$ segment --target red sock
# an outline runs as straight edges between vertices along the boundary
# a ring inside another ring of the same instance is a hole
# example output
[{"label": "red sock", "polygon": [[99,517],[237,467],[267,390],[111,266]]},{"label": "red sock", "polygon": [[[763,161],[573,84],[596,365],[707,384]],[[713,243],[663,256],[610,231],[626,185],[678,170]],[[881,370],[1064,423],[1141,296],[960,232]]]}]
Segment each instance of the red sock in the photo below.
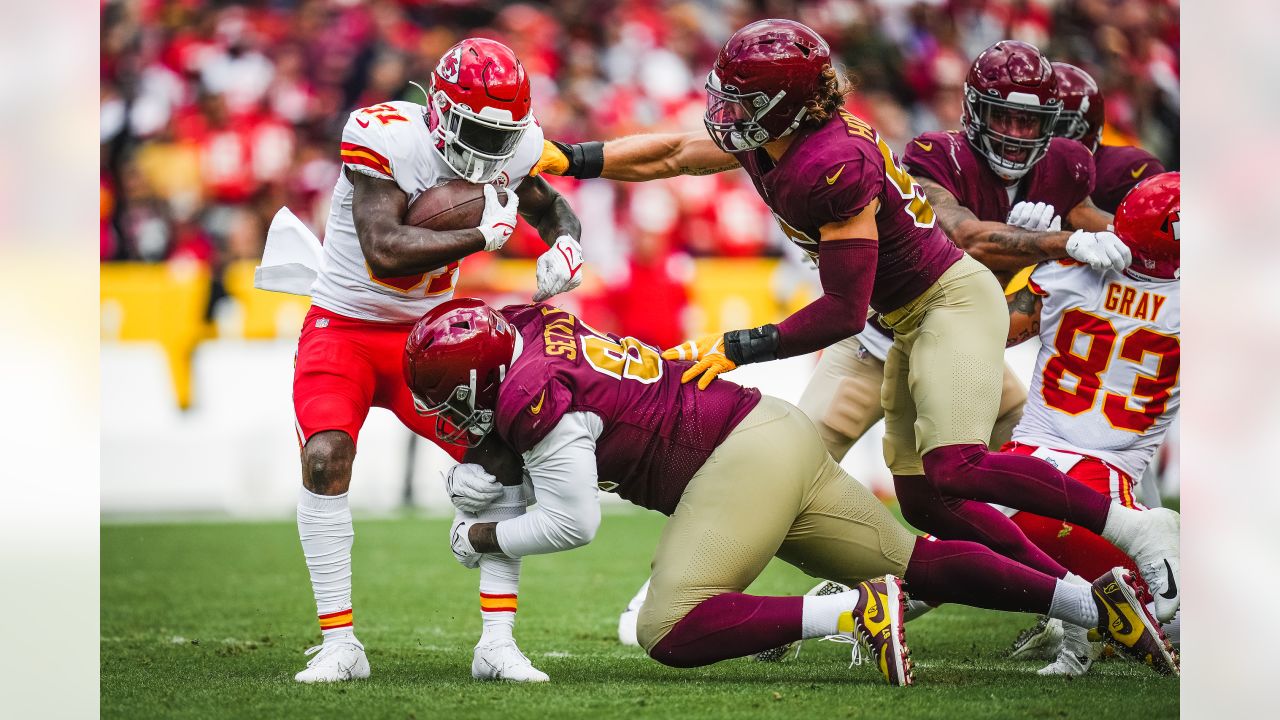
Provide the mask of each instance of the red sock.
[{"label": "red sock", "polygon": [[1096,578],[1114,567],[1122,566],[1138,572],[1131,559],[1109,542],[1085,528],[1025,512],[1019,512],[1011,518],[1031,541],[1056,561],[1074,573],[1088,580]]}]

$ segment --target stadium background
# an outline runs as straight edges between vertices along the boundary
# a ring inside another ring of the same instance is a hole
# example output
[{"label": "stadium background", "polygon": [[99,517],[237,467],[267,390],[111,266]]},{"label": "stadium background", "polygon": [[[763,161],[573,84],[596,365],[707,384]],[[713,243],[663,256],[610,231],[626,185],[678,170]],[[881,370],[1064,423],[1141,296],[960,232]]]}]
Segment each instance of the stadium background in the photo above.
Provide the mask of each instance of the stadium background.
[{"label": "stadium background", "polygon": [[[294,508],[298,472],[290,393],[293,348],[307,300],[252,290],[252,274],[272,214],[284,204],[320,234],[338,164],[335,144],[350,110],[393,98],[423,101],[410,79],[425,83],[441,51],[468,34],[494,37],[511,44],[532,76],[535,113],[549,137],[573,141],[655,130],[698,129],[703,107],[702,80],[719,45],[736,28],[761,16],[792,16],[816,28],[860,81],[849,107],[875,125],[896,150],[919,132],[959,127],[962,81],[974,54],[1006,36],[1035,43],[1055,59],[1078,63],[1097,77],[1107,98],[1106,143],[1142,145],[1178,168],[1178,3],[1174,0],[833,0],[822,2],[559,2],[516,4],[471,1],[339,0],[224,2],[138,0],[101,3],[101,228],[102,508],[105,513],[202,512],[284,516]],[[641,185],[553,178],[583,219],[588,281],[579,291],[556,299],[599,326],[665,347],[695,333],[773,321],[813,296],[815,276],[789,249],[743,173],[737,172]],[[388,413],[375,408],[362,435],[352,504],[363,510],[390,510],[404,503],[445,507],[435,471],[444,457],[426,442],[415,443]],[[527,300],[540,241],[524,226],[500,254],[467,258],[458,291],[500,303]],[[732,378],[794,400],[806,380],[812,357],[738,370]],[[890,491],[875,431],[845,461],[856,477],[881,491]],[[1161,482],[1166,494],[1177,492],[1177,452],[1165,452]],[[1010,354],[1019,372],[1030,372],[1032,345]]]}]

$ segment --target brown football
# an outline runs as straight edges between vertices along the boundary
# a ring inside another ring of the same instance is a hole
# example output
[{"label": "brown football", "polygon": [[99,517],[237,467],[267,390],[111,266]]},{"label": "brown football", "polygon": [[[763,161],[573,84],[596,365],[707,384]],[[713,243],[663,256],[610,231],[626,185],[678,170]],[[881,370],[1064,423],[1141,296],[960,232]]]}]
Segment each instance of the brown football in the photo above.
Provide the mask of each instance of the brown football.
[{"label": "brown football", "polygon": [[[403,224],[439,231],[462,230],[479,226],[485,205],[483,186],[460,179],[453,179],[423,191],[409,206]],[[506,189],[498,189],[499,199],[506,202]]]}]

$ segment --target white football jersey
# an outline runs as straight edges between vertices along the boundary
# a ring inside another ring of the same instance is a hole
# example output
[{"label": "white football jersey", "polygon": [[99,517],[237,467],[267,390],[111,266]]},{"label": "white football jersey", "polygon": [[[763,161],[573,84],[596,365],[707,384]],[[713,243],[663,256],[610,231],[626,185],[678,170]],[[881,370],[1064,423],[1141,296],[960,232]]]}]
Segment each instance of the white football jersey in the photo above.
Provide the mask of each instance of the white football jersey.
[{"label": "white football jersey", "polygon": [[1140,281],[1116,272],[1099,273],[1072,260],[1041,264],[1031,275],[1030,289],[1042,297],[1039,352],[1023,417],[1012,435],[1015,442],[1092,456],[1112,465],[1138,480],[1160,444],[1179,407],[1180,325],[1179,282]]},{"label": "white football jersey", "polygon": [[[414,322],[433,306],[452,298],[459,273],[459,263],[417,275],[387,278],[374,277],[365,259],[357,236],[352,212],[353,186],[343,172],[335,185],[325,232],[322,265],[310,292],[315,305],[350,318],[388,322]],[[412,202],[424,190],[458,177],[435,148],[428,128],[427,107],[406,101],[394,101],[352,111],[343,130],[340,153],[344,169],[396,182]],[[535,120],[524,133],[515,154],[494,183],[511,191],[518,187],[541,156],[544,134]]]}]

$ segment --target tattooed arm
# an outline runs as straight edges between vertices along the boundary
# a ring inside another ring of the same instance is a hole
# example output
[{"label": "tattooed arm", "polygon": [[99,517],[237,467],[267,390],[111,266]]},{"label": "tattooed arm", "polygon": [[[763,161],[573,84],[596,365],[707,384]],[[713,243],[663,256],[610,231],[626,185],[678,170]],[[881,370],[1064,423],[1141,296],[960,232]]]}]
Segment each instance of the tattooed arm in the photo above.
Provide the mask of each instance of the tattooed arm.
[{"label": "tattooed arm", "polygon": [[979,220],[972,211],[962,206],[950,192],[932,180],[917,177],[917,182],[923,187],[943,230],[956,244],[997,274],[998,278],[1043,261],[1067,257],[1066,244],[1071,232],[1039,232],[1026,230],[1003,223]]},{"label": "tattooed arm", "polygon": [[1033,292],[1029,286],[1025,286],[1014,293],[1006,297],[1009,312],[1010,324],[1006,347],[1012,347],[1038,335],[1040,329],[1042,302],[1042,297]]},{"label": "tattooed arm", "polygon": [[704,131],[684,133],[634,135],[606,142],[603,149],[604,163],[601,177],[625,181],[641,181],[683,175],[707,175],[726,171],[739,167],[739,163],[732,154],[720,150]]}]

